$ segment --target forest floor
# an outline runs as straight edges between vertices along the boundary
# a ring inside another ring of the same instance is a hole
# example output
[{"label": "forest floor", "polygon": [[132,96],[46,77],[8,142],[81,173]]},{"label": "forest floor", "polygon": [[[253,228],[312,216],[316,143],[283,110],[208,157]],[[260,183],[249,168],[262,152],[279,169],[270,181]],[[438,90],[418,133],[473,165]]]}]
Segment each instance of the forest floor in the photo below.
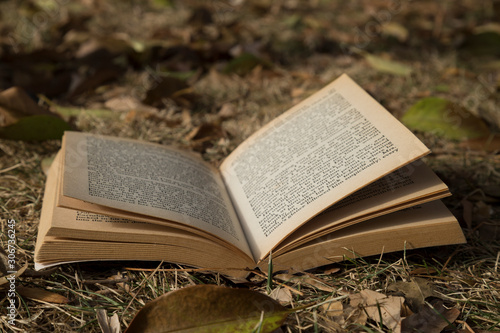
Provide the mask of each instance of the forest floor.
[{"label": "forest floor", "polygon": [[[195,151],[216,166],[249,135],[280,114],[345,72],[399,119],[411,106],[426,97],[439,97],[463,107],[486,122],[492,134],[485,139],[497,144],[486,146],[485,141],[445,138],[416,130],[416,134],[433,152],[424,159],[449,187],[453,195],[443,201],[461,223],[468,244],[392,253],[377,257],[357,258],[307,272],[294,279],[274,280],[274,287],[284,284],[293,296],[280,298],[288,308],[369,290],[406,297],[408,311],[418,312],[417,305],[411,304],[409,287],[419,289],[421,306],[425,295],[459,311],[446,331],[467,332],[500,331],[500,156],[495,134],[499,132],[500,70],[500,1],[321,1],[243,1],[167,1],[32,0],[23,2],[0,0],[0,93],[13,86],[22,87],[39,105],[60,114],[75,130],[144,140]],[[194,271],[187,267],[162,263],[85,263],[62,265],[44,272],[34,271],[33,259],[45,183],[45,164],[60,148],[61,140],[27,141],[0,139],[0,204],[2,220],[0,241],[5,252],[8,247],[8,220],[16,220],[17,259],[17,311],[15,325],[10,325],[4,309],[9,304],[8,285],[2,281],[0,330],[20,332],[101,332],[95,312],[98,307],[118,316],[123,331],[142,305],[168,291],[195,284],[215,284],[266,291],[267,279],[262,273],[253,274],[247,284],[237,284],[215,273]],[[287,332],[391,332],[381,321],[350,316],[342,312],[333,315],[320,306],[290,315],[281,330]],[[435,329],[424,326],[425,332],[441,332]],[[345,311],[347,298],[338,306]],[[1,113],[1,125],[5,125],[5,115]]]}]

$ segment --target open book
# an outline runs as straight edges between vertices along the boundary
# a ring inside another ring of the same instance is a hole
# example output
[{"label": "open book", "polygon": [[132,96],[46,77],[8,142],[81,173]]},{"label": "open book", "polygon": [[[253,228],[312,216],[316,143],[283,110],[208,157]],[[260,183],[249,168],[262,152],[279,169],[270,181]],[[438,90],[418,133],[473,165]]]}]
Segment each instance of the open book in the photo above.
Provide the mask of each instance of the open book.
[{"label": "open book", "polygon": [[241,144],[217,169],[194,154],[152,143],[76,132],[65,132],[61,149],[48,175],[35,254],[36,269],[67,262],[102,260],[160,260],[214,270],[233,276],[246,276],[245,269],[266,268],[270,252],[275,270],[289,269],[304,270],[357,256],[365,256],[400,250],[466,242],[461,229],[455,218],[438,199],[450,194],[446,185],[419,159],[430,152],[414,135],[345,74],[335,81],[269,123]]}]

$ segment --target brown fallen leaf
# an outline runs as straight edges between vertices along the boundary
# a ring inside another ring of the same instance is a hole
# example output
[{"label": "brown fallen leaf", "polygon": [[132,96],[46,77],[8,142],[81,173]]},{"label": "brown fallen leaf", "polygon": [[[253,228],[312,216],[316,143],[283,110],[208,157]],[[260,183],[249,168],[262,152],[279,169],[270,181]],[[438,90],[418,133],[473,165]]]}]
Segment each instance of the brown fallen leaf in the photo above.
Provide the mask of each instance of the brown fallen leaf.
[{"label": "brown fallen leaf", "polygon": [[222,127],[218,124],[210,123],[206,123],[196,127],[188,133],[185,137],[186,140],[200,141],[205,141],[214,139],[219,137],[223,135]]},{"label": "brown fallen leaf", "polygon": [[[332,301],[321,305],[320,308],[321,309],[323,313],[330,317],[333,317],[334,321],[342,325],[345,321],[343,316],[344,312],[344,307],[342,303],[343,302],[336,300],[338,301]],[[327,301],[336,298],[332,296],[331,296],[324,301]]]},{"label": "brown fallen leaf", "polygon": [[218,116],[222,119],[228,119],[234,117],[236,113],[236,107],[234,104],[230,103],[224,103],[220,109],[218,113]]},{"label": "brown fallen leaf", "polygon": [[491,135],[488,137],[480,138],[465,140],[460,143],[459,146],[464,149],[468,149],[472,150],[490,152],[500,152],[500,135]]},{"label": "brown fallen leaf", "polygon": [[35,288],[20,286],[16,286],[16,290],[21,296],[32,299],[49,303],[65,304],[69,302],[69,299],[59,294],[52,292],[39,288]]},{"label": "brown fallen leaf", "polygon": [[38,105],[31,98],[22,88],[17,87],[13,87],[0,92],[0,137],[6,139],[32,141],[41,141],[51,139],[59,139],[64,131],[72,129],[70,125],[64,121],[61,117]]},{"label": "brown fallen leaf", "polygon": [[336,267],[332,268],[331,268],[324,271],[324,274],[328,274],[327,275],[336,273],[340,271],[340,268]]},{"label": "brown fallen leaf", "polygon": [[106,64],[90,69],[85,73],[76,73],[72,76],[72,80],[68,94],[68,98],[73,98],[86,92],[91,91],[106,83],[111,81],[117,78],[123,74],[124,70],[121,66],[112,64]]},{"label": "brown fallen leaf", "polygon": [[415,313],[402,320],[401,327],[401,333],[425,332],[428,333],[440,333],[443,329],[451,324],[458,318],[460,311],[456,308],[447,309],[444,305],[442,300],[438,299],[434,299],[429,303],[428,303],[417,313]]},{"label": "brown fallen leaf", "polygon": [[290,290],[286,288],[276,287],[278,288],[273,289],[269,296],[273,299],[278,301],[282,304],[287,304],[291,302],[292,300],[292,296]]},{"label": "brown fallen leaf", "polygon": [[106,310],[102,309],[97,309],[96,314],[97,320],[100,327],[102,331],[102,333],[122,333],[121,329],[118,316],[115,312],[110,318],[107,314]]},{"label": "brown fallen leaf", "polygon": [[381,27],[381,31],[383,35],[397,39],[399,42],[403,42],[407,41],[409,34],[408,29],[402,25],[396,22],[391,21],[393,22],[388,22],[382,25]]},{"label": "brown fallen leaf", "polygon": [[177,93],[184,91],[189,88],[189,85],[183,80],[173,77],[164,77],[158,79],[153,83],[153,87],[147,91],[146,96],[142,102],[147,105],[157,107],[161,107],[163,104],[163,98],[172,98],[176,92]]},{"label": "brown fallen leaf", "polygon": [[364,326],[365,325],[367,320],[368,320],[368,317],[366,313],[363,308],[349,304],[344,309],[344,314],[345,322],[352,323],[352,324]]},{"label": "brown fallen leaf", "polygon": [[357,294],[349,295],[350,301],[350,306],[355,307],[362,308],[369,318],[386,326],[395,332],[398,332],[401,321],[401,309],[405,298],[396,296],[387,296],[381,293],[366,289]]},{"label": "brown fallen leaf", "polygon": [[37,105],[29,95],[20,87],[12,87],[1,92],[0,93],[0,126],[5,126],[12,125],[21,118],[32,115],[54,115],[51,112]]},{"label": "brown fallen leaf", "polygon": [[397,291],[404,293],[405,299],[409,306],[412,311],[415,312],[419,310],[425,303],[426,298],[434,295],[434,290],[432,283],[425,279],[421,278],[413,278],[412,281],[408,282],[399,281],[391,284],[388,286],[388,290]]}]

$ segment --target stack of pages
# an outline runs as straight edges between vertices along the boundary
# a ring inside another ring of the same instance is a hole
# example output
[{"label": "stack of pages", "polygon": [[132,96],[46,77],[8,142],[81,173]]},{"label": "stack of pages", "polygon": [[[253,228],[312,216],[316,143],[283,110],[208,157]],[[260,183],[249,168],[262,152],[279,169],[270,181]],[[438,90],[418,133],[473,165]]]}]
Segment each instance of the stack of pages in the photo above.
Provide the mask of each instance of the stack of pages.
[{"label": "stack of pages", "polygon": [[65,132],[61,149],[48,175],[35,254],[36,269],[68,262],[106,260],[148,260],[172,262],[218,271],[231,276],[245,276],[251,268],[265,269],[270,252],[275,270],[291,269],[300,271],[343,260],[347,257],[365,256],[401,250],[465,242],[461,228],[451,213],[438,199],[449,195],[448,187],[419,159],[430,152],[412,133],[345,74],[332,83],[269,123],[245,141],[227,157],[218,169],[205,162],[197,155],[157,144],[85,133]]}]

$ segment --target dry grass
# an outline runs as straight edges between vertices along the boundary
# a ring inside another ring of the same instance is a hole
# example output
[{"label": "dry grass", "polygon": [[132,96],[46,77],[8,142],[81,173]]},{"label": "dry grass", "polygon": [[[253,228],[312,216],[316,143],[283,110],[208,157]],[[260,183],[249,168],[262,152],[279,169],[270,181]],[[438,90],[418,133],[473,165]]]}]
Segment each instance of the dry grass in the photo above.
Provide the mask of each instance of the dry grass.
[{"label": "dry grass", "polygon": [[[398,117],[421,96],[438,95],[457,101],[474,96],[475,87],[481,86],[478,77],[486,77],[487,72],[472,76],[465,67],[453,73],[448,69],[460,66],[455,50],[439,52],[431,46],[418,54],[396,49],[400,57],[417,70],[409,77],[396,77],[382,74],[371,68],[356,54],[318,54],[314,52],[287,58],[272,71],[256,70],[246,76],[224,75],[213,70],[194,83],[193,89],[203,97],[201,110],[187,110],[173,103],[168,103],[158,109],[116,111],[112,118],[94,117],[83,112],[73,120],[76,127],[82,131],[141,139],[201,151],[205,159],[217,164],[246,137],[278,114],[343,72],[347,72]],[[464,150],[455,143],[422,135],[422,139],[435,153],[425,159],[450,187],[454,196],[444,201],[463,225],[468,241],[465,245],[433,248],[360,259],[353,259],[308,273],[327,288],[318,288],[318,284],[274,280],[274,287],[281,283],[303,295],[292,292],[293,300],[287,306],[296,306],[369,289],[391,294],[388,288],[394,282],[424,278],[431,286],[435,295],[461,310],[457,328],[469,333],[472,326],[475,330],[500,330],[500,211],[498,193],[500,182],[500,155],[493,153]],[[6,249],[6,220],[16,219],[17,254],[18,266],[28,265],[28,269],[17,280],[19,286],[40,288],[68,297],[69,304],[56,304],[18,296],[19,311],[15,327],[9,326],[3,312],[0,318],[0,330],[24,332],[101,332],[96,319],[96,309],[105,309],[109,314],[118,313],[122,328],[127,326],[136,312],[147,302],[168,291],[195,284],[212,284],[236,286],[233,282],[214,273],[194,271],[167,263],[119,262],[109,264],[87,263],[65,265],[43,272],[33,272],[33,256],[45,180],[41,165],[43,160],[53,155],[59,148],[60,142],[27,143],[2,140],[0,144],[0,170],[1,248]],[[126,96],[140,101],[148,86],[137,87],[136,82],[148,82],[149,75],[143,71],[137,72],[129,71],[123,79],[72,102],[85,108],[103,108],[108,99]],[[370,322],[366,328],[331,323],[333,319],[316,307],[289,316],[283,332],[313,332],[334,330],[381,332],[376,322]],[[189,140],[189,133],[201,124],[220,125],[225,135],[205,145]],[[482,110],[491,115],[499,102],[497,93],[480,98],[470,109],[478,113]],[[260,273],[252,275],[248,283],[238,286],[266,292],[266,278]],[[257,24],[271,36],[282,27],[264,18],[261,22],[247,22],[251,32]],[[129,7],[125,6],[118,21],[99,21],[95,28],[105,30],[127,21]],[[359,14],[355,4],[343,9],[353,17],[350,27],[362,26],[368,16]],[[163,22],[152,12],[147,12],[151,18],[141,31],[124,29],[136,38],[147,35],[149,26]],[[343,22],[334,27],[339,37],[348,39],[350,30]],[[230,117],[221,117],[216,113],[229,102],[234,112]],[[1,293],[0,305],[4,308],[8,301],[7,294]],[[186,8],[181,8],[179,20],[186,15]],[[110,9],[106,4],[100,14],[109,13]],[[437,85],[449,87],[447,91],[436,89]],[[284,8],[281,12],[285,17],[290,9]],[[63,99],[56,103],[72,105]],[[384,6],[376,1],[375,10]],[[466,0],[463,8],[472,9]],[[429,273],[422,273],[421,268],[427,268]]]}]

